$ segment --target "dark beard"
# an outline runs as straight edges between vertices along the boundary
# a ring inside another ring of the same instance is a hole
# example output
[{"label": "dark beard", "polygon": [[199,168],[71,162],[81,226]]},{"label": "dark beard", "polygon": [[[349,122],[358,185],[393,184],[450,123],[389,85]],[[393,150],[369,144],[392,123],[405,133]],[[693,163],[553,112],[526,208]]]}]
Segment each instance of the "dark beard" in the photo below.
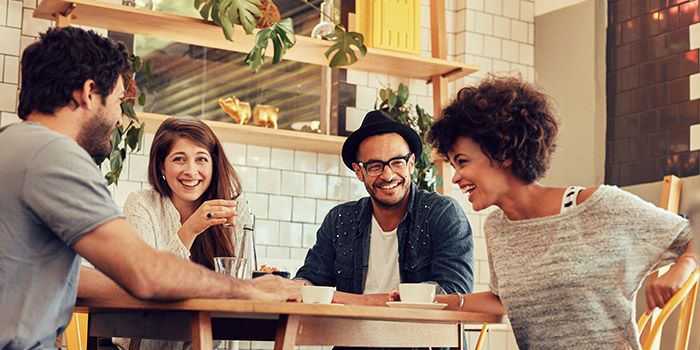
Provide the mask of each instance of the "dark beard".
[{"label": "dark beard", "polygon": [[104,116],[103,117],[104,109],[96,113],[94,117],[84,124],[76,138],[77,143],[86,150],[88,154],[94,158],[103,158],[108,156],[112,150],[111,141],[112,127]]}]

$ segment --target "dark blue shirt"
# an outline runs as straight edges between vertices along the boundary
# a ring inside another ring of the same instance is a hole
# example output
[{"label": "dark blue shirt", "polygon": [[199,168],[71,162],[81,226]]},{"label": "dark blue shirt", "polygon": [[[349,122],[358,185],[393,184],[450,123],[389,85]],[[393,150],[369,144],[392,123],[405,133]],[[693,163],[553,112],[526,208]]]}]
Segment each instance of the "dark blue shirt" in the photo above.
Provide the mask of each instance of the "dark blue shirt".
[{"label": "dark blue shirt", "polygon": [[[432,282],[438,286],[438,293],[471,293],[473,285],[473,246],[471,229],[463,210],[454,199],[435,193],[420,190],[413,184],[410,191],[406,216],[397,228],[400,278],[401,282]],[[359,200],[335,206],[326,216],[317,233],[316,243],[308,252],[304,264],[297,273],[296,278],[304,278],[314,285],[335,286],[338,291],[362,294],[367,275],[371,232],[372,205],[369,196]]]}]

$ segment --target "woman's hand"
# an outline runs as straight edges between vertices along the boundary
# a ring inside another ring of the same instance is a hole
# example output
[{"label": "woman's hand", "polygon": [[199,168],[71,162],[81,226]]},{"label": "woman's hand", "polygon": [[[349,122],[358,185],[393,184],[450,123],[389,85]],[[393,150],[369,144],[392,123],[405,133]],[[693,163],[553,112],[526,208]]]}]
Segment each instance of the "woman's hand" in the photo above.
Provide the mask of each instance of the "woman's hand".
[{"label": "woman's hand", "polygon": [[235,223],[235,218],[237,214],[236,207],[237,203],[233,200],[210,200],[205,202],[187,218],[178,232],[179,237],[185,246],[189,249],[196,237],[211,226],[224,224],[229,220]]},{"label": "woman's hand", "polygon": [[668,271],[657,279],[648,284],[646,290],[647,313],[651,312],[657,307],[662,308],[668,301],[682,286],[687,280],[693,271],[697,268],[697,264],[693,258],[683,254]]}]

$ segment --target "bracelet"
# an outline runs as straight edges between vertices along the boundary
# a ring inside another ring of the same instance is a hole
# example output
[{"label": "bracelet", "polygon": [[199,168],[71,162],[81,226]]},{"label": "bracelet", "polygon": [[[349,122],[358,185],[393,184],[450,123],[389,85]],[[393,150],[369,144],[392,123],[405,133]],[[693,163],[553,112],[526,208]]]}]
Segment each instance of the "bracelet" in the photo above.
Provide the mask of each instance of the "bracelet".
[{"label": "bracelet", "polygon": [[464,296],[461,294],[457,294],[457,295],[459,299],[459,303],[458,307],[461,311],[464,304]]}]

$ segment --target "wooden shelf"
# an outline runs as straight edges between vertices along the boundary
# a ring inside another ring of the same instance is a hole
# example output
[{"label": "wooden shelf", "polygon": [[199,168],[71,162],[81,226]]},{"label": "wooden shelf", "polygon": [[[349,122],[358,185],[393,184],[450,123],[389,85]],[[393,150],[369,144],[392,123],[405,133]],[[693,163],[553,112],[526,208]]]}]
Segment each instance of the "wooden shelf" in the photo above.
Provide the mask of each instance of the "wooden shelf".
[{"label": "wooden shelf", "polygon": [[[210,126],[217,136],[223,142],[230,142],[240,144],[245,144],[262,146],[292,150],[297,150],[322,153],[326,153],[338,155],[340,154],[345,137],[329,135],[314,134],[310,133],[296,131],[265,128],[249,125],[241,125],[230,123],[206,120],[205,122]],[[165,115],[141,112],[137,112],[138,116],[140,120],[146,123],[146,132],[155,133],[157,129],[164,120],[171,116]]]},{"label": "wooden shelf", "polygon": [[[233,43],[224,38],[221,28],[210,22],[199,19],[90,0],[43,0],[34,12],[34,17],[46,19],[55,19],[54,14],[71,15],[72,23],[108,29],[114,31],[166,39],[177,42],[231,51],[247,53],[254,44],[255,36],[245,34],[240,27],[234,33]],[[479,67],[442,59],[426,58],[408,54],[369,48],[367,55],[348,68],[358,70],[426,80],[430,80],[434,76],[441,76],[453,80],[477,71]],[[331,45],[330,42],[297,35],[297,44],[285,54],[284,59],[319,65],[328,65],[324,53]],[[270,56],[273,51],[271,46],[267,51]]]}]

